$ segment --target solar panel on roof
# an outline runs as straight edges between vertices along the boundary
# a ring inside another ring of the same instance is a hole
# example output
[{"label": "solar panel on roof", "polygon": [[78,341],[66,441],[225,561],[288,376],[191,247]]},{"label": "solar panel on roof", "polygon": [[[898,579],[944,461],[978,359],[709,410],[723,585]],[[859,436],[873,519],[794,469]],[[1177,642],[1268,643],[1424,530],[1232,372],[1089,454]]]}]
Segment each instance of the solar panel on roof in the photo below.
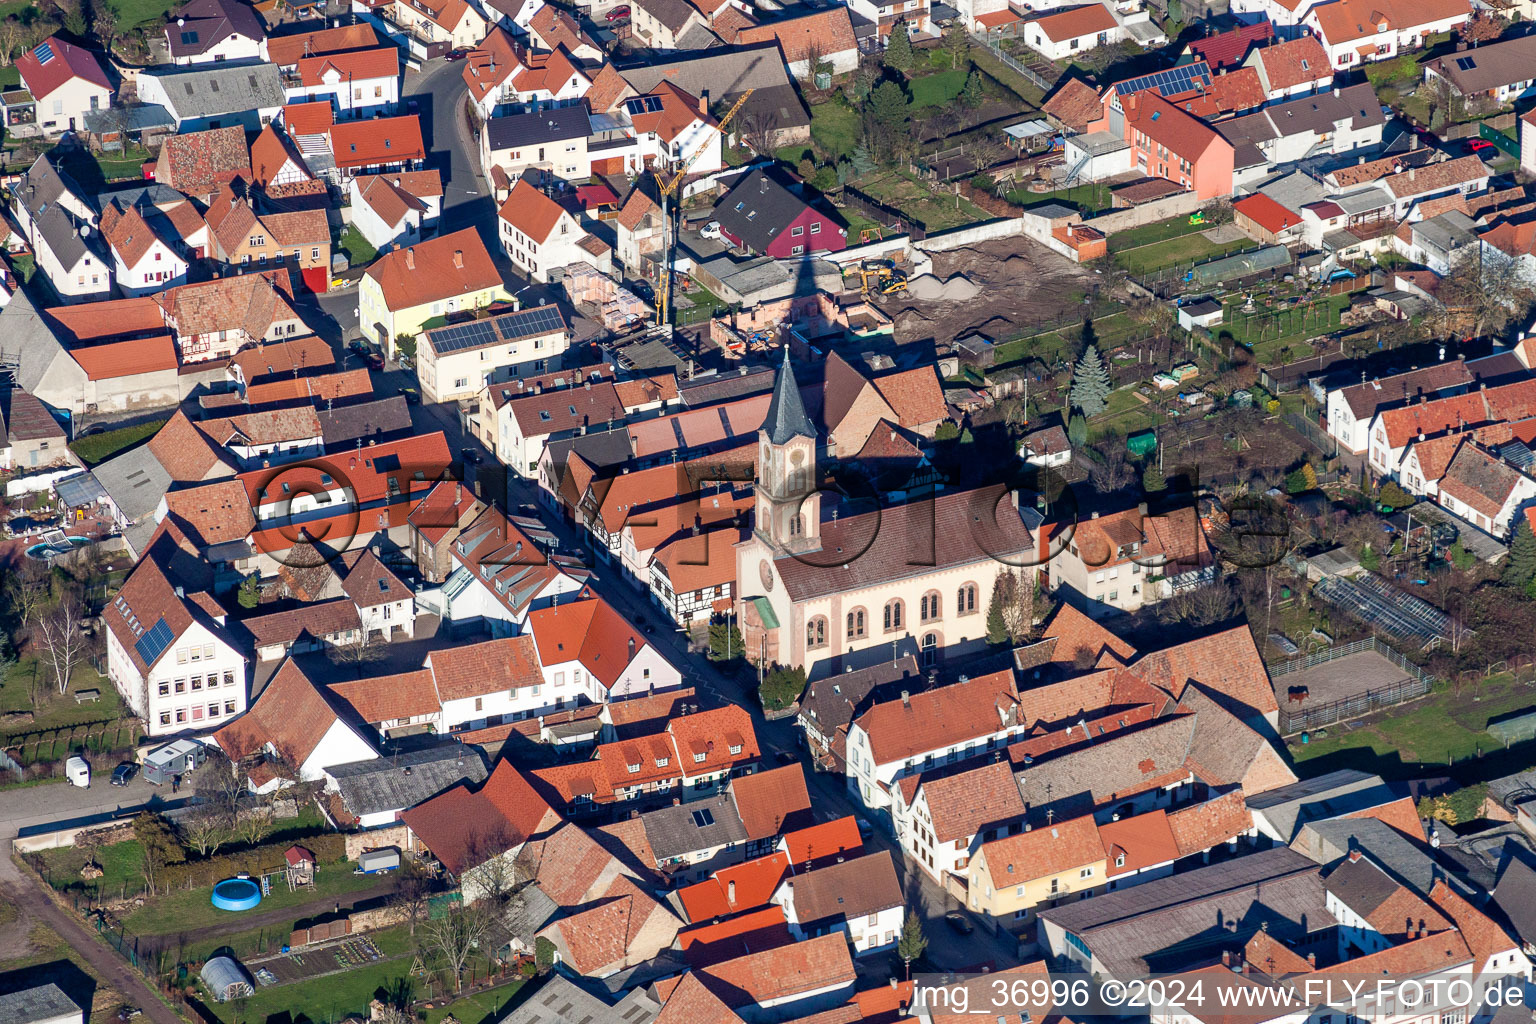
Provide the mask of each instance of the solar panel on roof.
[{"label": "solar panel on roof", "polygon": [[1461,57],[1456,59],[1456,64],[1459,69],[1465,71],[1475,68],[1476,65],[1474,57]]},{"label": "solar panel on roof", "polygon": [[498,317],[493,321],[502,340],[510,341],[520,338],[552,333],[563,330],[566,325],[557,308],[551,307],[536,307],[531,309]]},{"label": "solar panel on roof", "polygon": [[45,64],[53,59],[55,55],[49,42],[43,42],[34,48],[33,53],[40,64]]},{"label": "solar panel on roof", "polygon": [[1185,93],[1199,89],[1208,89],[1212,83],[1208,65],[1203,62],[1194,62],[1115,84],[1116,95],[1125,96],[1149,89],[1155,89],[1164,97]]},{"label": "solar panel on roof", "polygon": [[152,628],[135,641],[135,649],[146,665],[152,665],[160,656],[174,639],[173,633],[162,616]]}]

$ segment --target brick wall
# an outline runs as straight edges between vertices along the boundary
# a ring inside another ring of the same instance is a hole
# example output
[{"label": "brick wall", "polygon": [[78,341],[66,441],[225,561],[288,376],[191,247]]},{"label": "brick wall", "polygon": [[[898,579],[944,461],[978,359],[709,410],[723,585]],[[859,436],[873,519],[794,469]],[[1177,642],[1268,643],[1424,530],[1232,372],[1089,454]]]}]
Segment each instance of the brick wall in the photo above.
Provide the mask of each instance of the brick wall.
[{"label": "brick wall", "polygon": [[346,859],[356,861],[362,853],[368,850],[393,846],[405,851],[414,849],[411,834],[407,826],[401,823],[357,833],[350,833],[345,836]]}]

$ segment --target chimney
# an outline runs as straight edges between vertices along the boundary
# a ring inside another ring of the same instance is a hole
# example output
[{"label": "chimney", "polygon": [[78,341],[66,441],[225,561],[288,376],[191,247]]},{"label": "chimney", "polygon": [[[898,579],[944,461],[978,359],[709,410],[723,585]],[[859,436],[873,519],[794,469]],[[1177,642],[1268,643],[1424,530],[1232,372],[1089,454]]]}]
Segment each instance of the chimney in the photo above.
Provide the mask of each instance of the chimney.
[{"label": "chimney", "polygon": [[1349,855],[1349,861],[1352,863],[1358,863],[1361,858],[1361,852],[1358,848],[1350,850]]},{"label": "chimney", "polygon": [[707,90],[702,90],[699,99],[699,112],[702,117],[708,117],[708,94]]},{"label": "chimney", "polygon": [[628,654],[628,658],[632,661],[635,655],[636,645],[634,637],[630,637],[627,644]]},{"label": "chimney", "polygon": [[1340,90],[1336,85],[1332,90],[1333,97],[1338,98],[1340,95]]},{"label": "chimney", "polygon": [[1317,962],[1317,955],[1314,951],[1307,954],[1307,960],[1310,966],[1315,967]]},{"label": "chimney", "polygon": [[1227,950],[1223,950],[1221,954],[1221,961],[1223,966],[1231,966],[1231,953]]},{"label": "chimney", "polygon": [[454,268],[463,269],[463,250],[455,250],[453,258]]},{"label": "chimney", "polygon": [[901,693],[901,699],[904,706],[910,707],[910,692],[904,689]]},{"label": "chimney", "polygon": [[676,807],[680,805],[680,798],[676,797],[672,797],[672,806]]},{"label": "chimney", "polygon": [[1416,179],[1416,167],[1409,168],[1409,177],[1411,182]]},{"label": "chimney", "polygon": [[414,251],[413,247],[407,247],[405,253],[405,262],[407,270],[415,271]]},{"label": "chimney", "polygon": [[736,900],[736,881],[733,879],[728,881],[727,892],[728,903],[734,908]]}]

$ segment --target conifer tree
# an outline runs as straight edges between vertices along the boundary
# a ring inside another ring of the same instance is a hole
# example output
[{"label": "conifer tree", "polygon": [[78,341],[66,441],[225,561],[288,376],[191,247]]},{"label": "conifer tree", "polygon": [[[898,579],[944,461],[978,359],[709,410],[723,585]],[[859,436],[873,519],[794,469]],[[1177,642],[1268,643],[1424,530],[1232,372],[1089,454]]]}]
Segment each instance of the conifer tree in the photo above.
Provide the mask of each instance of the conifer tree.
[{"label": "conifer tree", "polygon": [[1104,410],[1111,388],[1109,374],[1095,345],[1090,344],[1085,350],[1073,373],[1070,388],[1070,403],[1082,412],[1085,417],[1091,418]]}]

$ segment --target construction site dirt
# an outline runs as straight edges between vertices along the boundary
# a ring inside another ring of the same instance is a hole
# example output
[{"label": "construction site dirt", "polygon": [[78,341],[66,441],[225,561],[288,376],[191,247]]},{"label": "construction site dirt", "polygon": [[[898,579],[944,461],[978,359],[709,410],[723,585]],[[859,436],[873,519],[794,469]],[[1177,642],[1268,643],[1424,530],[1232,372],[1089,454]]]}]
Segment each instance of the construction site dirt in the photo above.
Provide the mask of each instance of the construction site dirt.
[{"label": "construction site dirt", "polygon": [[1006,341],[1068,317],[1092,287],[1096,275],[1031,239],[1018,237],[994,240],[946,252],[933,253],[932,274],[912,278],[907,291],[879,297],[875,304],[894,321],[894,340],[899,344],[931,340],[942,350],[956,339],[976,333],[993,341]]}]

